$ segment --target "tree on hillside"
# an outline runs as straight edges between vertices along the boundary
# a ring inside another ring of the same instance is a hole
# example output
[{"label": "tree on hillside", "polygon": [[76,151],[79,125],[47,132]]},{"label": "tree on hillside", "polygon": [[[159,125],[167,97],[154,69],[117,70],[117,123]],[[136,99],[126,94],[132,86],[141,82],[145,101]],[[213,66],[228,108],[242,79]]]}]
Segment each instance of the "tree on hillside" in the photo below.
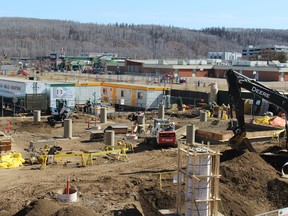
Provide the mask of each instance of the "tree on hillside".
[{"label": "tree on hillside", "polygon": [[[288,30],[242,29],[230,29],[222,27],[215,27],[197,30],[154,25],[116,24],[110,24],[106,25],[98,24],[86,24],[69,21],[51,20],[24,18],[0,18],[0,45],[3,51],[11,56],[31,57],[48,55],[52,52],[59,52],[59,49],[65,47],[65,55],[76,56],[81,53],[100,52],[109,52],[118,53],[118,56],[136,58],[180,58],[184,59],[199,58],[206,58],[208,51],[214,51],[241,52],[244,47],[251,44],[255,46],[260,45],[268,45],[275,44],[288,45]],[[283,60],[283,56],[278,56]]]}]

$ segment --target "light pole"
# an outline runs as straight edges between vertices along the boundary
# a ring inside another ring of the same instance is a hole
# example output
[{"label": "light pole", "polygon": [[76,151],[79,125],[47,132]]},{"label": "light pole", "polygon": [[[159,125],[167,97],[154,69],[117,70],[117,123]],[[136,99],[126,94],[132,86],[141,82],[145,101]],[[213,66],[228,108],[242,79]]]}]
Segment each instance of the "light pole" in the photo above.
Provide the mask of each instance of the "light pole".
[{"label": "light pole", "polygon": [[[255,99],[255,95],[253,92],[253,97],[252,112],[252,123],[254,120],[254,109]],[[253,71],[253,77],[256,82],[257,78],[256,80],[257,77],[257,72],[255,71]]]},{"label": "light pole", "polygon": [[2,118],[4,115],[4,109],[3,111],[4,107],[4,103],[3,94],[2,97],[2,104],[1,102],[2,108]]},{"label": "light pole", "polygon": [[255,71],[253,71],[253,77],[256,82],[257,79],[257,72]]}]

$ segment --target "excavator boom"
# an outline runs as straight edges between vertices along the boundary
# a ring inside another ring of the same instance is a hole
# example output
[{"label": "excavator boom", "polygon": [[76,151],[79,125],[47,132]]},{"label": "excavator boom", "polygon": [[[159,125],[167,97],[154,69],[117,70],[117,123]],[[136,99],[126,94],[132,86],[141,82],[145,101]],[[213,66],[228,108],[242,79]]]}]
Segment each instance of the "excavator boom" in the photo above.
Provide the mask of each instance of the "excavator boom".
[{"label": "excavator boom", "polygon": [[[247,149],[250,151],[255,151],[249,140],[246,137],[246,132],[244,114],[244,103],[241,97],[241,87],[264,99],[282,109],[286,118],[288,115],[288,98],[276,90],[269,88],[265,86],[253,79],[251,79],[231,69],[226,72],[226,78],[228,86],[228,91],[230,107],[230,118],[229,129],[233,129],[234,136],[229,140],[231,148],[238,150]],[[233,108],[235,109],[237,124],[235,127],[233,124]],[[288,140],[287,138],[288,134],[286,133],[286,149]],[[285,128],[287,132],[287,123]]]}]

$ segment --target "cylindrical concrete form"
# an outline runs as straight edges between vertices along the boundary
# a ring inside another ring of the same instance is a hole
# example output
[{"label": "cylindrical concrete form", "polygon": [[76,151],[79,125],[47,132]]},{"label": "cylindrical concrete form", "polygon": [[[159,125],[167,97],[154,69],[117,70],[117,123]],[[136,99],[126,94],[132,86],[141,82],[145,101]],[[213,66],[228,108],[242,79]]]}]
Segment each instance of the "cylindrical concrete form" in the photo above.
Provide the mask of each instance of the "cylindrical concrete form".
[{"label": "cylindrical concrete form", "polygon": [[104,136],[105,140],[105,144],[107,145],[114,146],[115,144],[115,132],[112,130],[106,130]]},{"label": "cylindrical concrete form", "polygon": [[165,117],[165,105],[163,104],[159,104],[158,118],[160,119],[164,119]]},{"label": "cylindrical concrete form", "polygon": [[145,124],[145,115],[138,115],[137,118],[138,130],[137,128],[138,133],[144,133],[146,131]]},{"label": "cylindrical concrete form", "polygon": [[107,123],[107,111],[106,107],[101,107],[100,112],[100,123]]},{"label": "cylindrical concrete form", "polygon": [[145,115],[138,115],[137,118],[137,124],[140,125],[145,125]]},{"label": "cylindrical concrete form", "polygon": [[207,120],[207,112],[205,111],[200,111],[200,122],[206,122]]},{"label": "cylindrical concrete form", "polygon": [[186,128],[186,143],[189,145],[193,145],[195,142],[195,125],[192,124],[188,124]]},{"label": "cylindrical concrete form", "polygon": [[59,190],[57,193],[58,195],[58,199],[63,202],[71,203],[72,202],[76,202],[77,200],[77,193],[76,189],[72,188],[70,188],[69,193],[70,194],[67,194],[66,189]]},{"label": "cylindrical concrete form", "polygon": [[[188,171],[190,175],[196,176],[196,178],[188,178],[187,198],[189,202],[186,207],[187,215],[209,215],[209,201],[208,203],[210,191],[211,190],[209,182],[209,177],[207,177],[211,175],[211,156],[206,154],[207,150],[198,148],[194,150],[199,154],[198,156],[194,155],[195,156],[189,155],[189,162]],[[196,180],[197,176],[207,176],[206,178],[200,177]],[[201,202],[197,202],[197,200],[201,200]]]},{"label": "cylindrical concrete form", "polygon": [[72,119],[65,119],[64,122],[64,138],[72,138]]},{"label": "cylindrical concrete form", "polygon": [[34,110],[33,114],[34,122],[40,122],[41,120],[41,111],[39,110]]}]

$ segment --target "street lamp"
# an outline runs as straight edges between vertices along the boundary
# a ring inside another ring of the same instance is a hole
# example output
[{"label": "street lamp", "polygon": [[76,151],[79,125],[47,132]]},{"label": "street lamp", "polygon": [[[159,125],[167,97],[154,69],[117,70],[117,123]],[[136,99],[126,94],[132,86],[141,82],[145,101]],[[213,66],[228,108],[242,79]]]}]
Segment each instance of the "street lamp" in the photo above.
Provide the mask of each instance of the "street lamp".
[{"label": "street lamp", "polygon": [[[252,121],[254,121],[254,109],[255,99],[255,95],[253,92],[253,96],[252,111]],[[257,77],[257,72],[255,71],[253,71],[253,77],[256,82],[257,78],[256,80]]]},{"label": "street lamp", "polygon": [[255,71],[253,71],[253,77],[255,80],[256,82],[257,78],[256,80],[257,76],[257,72]]}]

